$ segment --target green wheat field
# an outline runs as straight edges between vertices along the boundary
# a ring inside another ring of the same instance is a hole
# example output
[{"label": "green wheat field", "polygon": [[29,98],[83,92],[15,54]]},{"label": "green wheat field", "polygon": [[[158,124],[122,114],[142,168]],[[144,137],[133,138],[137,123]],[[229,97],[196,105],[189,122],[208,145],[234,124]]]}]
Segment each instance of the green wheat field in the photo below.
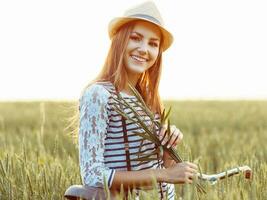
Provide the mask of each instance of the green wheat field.
[{"label": "green wheat field", "polygon": [[[184,140],[177,149],[184,160],[199,162],[203,173],[218,173],[227,169],[243,165],[249,165],[253,171],[253,180],[247,180],[241,174],[221,181],[214,185],[206,185],[207,195],[199,194],[193,185],[176,185],[176,191],[178,199],[225,199],[229,200],[252,199],[267,199],[267,101],[165,101],[166,108],[172,105],[171,123],[176,125],[184,134]],[[79,173],[77,141],[70,134],[71,129],[66,129],[75,107],[75,102],[0,102],[0,199],[17,199],[21,200],[32,199],[64,199],[63,194],[68,187],[73,184],[82,184]],[[148,199],[148,193],[144,193],[140,199]]]}]

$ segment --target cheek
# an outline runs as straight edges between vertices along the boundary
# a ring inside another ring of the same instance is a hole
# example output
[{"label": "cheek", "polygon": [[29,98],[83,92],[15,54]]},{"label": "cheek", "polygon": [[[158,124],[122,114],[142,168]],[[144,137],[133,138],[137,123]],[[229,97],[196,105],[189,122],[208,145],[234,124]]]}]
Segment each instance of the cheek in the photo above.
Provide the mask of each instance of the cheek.
[{"label": "cheek", "polygon": [[156,60],[158,56],[159,52],[159,50],[155,50],[151,51],[151,55],[150,53],[152,60],[150,60],[154,63]]},{"label": "cheek", "polygon": [[137,47],[137,43],[133,41],[129,40],[128,44],[127,45],[126,50],[130,51],[136,48]]}]

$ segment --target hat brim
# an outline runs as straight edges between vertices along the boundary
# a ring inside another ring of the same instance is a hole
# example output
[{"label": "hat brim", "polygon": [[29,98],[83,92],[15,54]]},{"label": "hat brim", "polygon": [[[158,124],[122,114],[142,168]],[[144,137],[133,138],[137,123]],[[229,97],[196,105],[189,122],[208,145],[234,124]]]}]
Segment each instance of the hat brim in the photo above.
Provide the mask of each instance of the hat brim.
[{"label": "hat brim", "polygon": [[117,17],[110,21],[108,28],[108,31],[110,39],[115,35],[120,27],[129,22],[134,21],[140,20],[147,21],[155,25],[160,28],[163,38],[162,48],[163,50],[164,51],[170,47],[173,41],[173,37],[172,34],[163,27],[157,23],[148,19],[140,17]]}]

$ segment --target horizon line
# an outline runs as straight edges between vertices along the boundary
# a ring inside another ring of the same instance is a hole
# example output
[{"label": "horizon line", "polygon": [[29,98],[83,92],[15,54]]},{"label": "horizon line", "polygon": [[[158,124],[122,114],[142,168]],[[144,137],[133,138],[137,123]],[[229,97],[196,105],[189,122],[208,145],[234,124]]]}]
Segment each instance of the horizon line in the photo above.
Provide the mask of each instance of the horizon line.
[{"label": "horizon line", "polygon": [[[162,98],[162,101],[267,101],[267,97],[255,98],[248,97],[246,98],[212,98],[204,97],[202,98]],[[79,101],[79,99],[71,98],[31,98],[16,98],[18,99],[13,98],[11,99],[0,99],[0,103],[11,102],[43,102],[41,101],[50,102],[72,102]]]}]

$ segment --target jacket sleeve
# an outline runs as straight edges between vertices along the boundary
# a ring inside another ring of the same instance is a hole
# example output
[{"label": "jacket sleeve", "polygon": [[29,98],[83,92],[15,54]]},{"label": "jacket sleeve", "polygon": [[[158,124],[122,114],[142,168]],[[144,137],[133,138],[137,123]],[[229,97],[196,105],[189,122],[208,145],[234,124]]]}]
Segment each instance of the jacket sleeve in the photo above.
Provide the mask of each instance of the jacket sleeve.
[{"label": "jacket sleeve", "polygon": [[85,185],[96,187],[104,187],[105,183],[109,188],[111,187],[115,172],[116,171],[105,166],[104,161],[104,146],[105,140],[108,124],[108,115],[107,110],[109,93],[104,87],[100,85],[94,84],[87,88],[81,97],[79,101],[80,118],[79,127],[79,158],[80,170],[83,183]]}]

